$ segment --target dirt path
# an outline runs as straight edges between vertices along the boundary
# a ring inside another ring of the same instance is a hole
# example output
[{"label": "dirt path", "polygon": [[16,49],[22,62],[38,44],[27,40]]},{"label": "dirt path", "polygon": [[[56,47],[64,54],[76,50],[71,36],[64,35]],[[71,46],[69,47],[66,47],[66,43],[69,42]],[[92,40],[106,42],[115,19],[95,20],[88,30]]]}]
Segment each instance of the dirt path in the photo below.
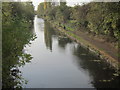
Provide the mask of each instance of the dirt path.
[{"label": "dirt path", "polygon": [[98,55],[105,60],[112,66],[116,69],[118,69],[116,70],[120,69],[120,60],[118,58],[118,50],[114,48],[115,47],[111,45],[111,43],[106,42],[97,37],[97,38],[94,36],[85,32],[79,31],[70,31],[66,30],[61,27],[57,26],[57,25],[52,23],[52,22],[49,22],[53,24],[52,25],[52,26],[65,34],[72,39],[85,46],[91,50],[97,54],[95,55]]},{"label": "dirt path", "polygon": [[81,38],[85,40],[91,44],[102,50],[116,60],[120,62],[120,60],[118,60],[118,55],[117,57],[118,51],[118,50],[111,46],[110,43],[98,40],[98,38],[96,38],[93,36],[87,35],[89,34],[82,32],[78,31],[73,33],[75,34]]}]

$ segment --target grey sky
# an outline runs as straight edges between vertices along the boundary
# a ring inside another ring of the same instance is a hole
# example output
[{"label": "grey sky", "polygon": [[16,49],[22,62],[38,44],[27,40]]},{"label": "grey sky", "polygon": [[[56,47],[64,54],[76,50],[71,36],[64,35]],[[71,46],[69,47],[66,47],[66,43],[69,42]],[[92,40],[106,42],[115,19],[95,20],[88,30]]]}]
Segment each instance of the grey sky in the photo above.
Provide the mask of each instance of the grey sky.
[{"label": "grey sky", "polygon": [[[66,0],[68,6],[73,6],[78,3],[83,2],[90,2],[92,0],[73,0],[75,1],[71,0]],[[35,6],[35,10],[37,10],[37,5],[38,7],[39,3],[44,2],[44,0],[22,0],[21,1],[26,1],[32,1],[34,6]],[[51,0],[45,0],[49,2],[53,0]],[[55,1],[60,1],[58,0],[54,0]],[[19,0],[15,0],[18,1],[20,1],[21,0]],[[65,0],[63,0],[63,1],[64,1]]]},{"label": "grey sky", "polygon": [[[90,1],[94,1],[94,2],[117,2],[120,1],[120,0],[66,0],[68,6],[73,6],[79,3],[82,3],[82,2],[90,2]],[[14,1],[32,1],[34,6],[35,6],[35,10],[37,10],[37,7],[38,7],[39,3],[44,2],[44,0],[14,0]],[[47,1],[50,2],[50,1],[59,1],[59,0],[46,0]],[[1,0],[5,2],[5,1],[10,1],[10,0]],[[13,1],[13,0],[12,0]],[[63,1],[64,1],[64,0]]]}]

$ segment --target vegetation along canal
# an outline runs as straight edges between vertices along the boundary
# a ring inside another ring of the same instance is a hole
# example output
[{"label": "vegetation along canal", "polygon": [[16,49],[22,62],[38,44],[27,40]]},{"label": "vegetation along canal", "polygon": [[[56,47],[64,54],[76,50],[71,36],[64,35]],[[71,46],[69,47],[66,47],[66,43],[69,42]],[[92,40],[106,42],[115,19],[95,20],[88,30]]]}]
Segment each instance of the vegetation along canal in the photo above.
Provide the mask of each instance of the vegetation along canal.
[{"label": "vegetation along canal", "polygon": [[76,5],[73,7],[67,6],[67,2],[62,2],[60,1],[59,5],[54,2],[41,2],[38,6],[38,8],[36,12],[32,2],[3,2],[2,5],[2,49],[0,49],[2,52],[2,62],[0,70],[2,77],[0,80],[2,83],[2,88],[12,89],[23,88],[92,88],[96,89],[103,88],[120,88],[120,77],[119,64],[120,64],[118,59],[120,55],[119,54],[119,46],[117,46],[120,39],[119,36],[120,25],[119,23],[120,19],[119,14],[120,4],[116,2],[117,3],[107,3],[99,2],[101,3],[92,2],[81,5]]},{"label": "vegetation along canal", "polygon": [[49,23],[46,22],[42,19],[35,16],[34,23],[34,31],[33,31],[37,38],[33,41],[30,41],[31,44],[29,45],[26,44],[26,47],[24,47],[24,52],[31,54],[32,58],[33,57],[30,63],[28,63],[24,66],[19,68],[22,73],[22,77],[24,77],[26,81],[27,79],[27,84],[25,84],[21,87],[28,88],[87,88],[85,87],[90,88],[109,87],[119,87],[119,80],[117,76],[115,76],[115,71],[108,65],[97,57],[81,46],[64,35],[60,34],[59,31],[56,30],[51,27]]}]

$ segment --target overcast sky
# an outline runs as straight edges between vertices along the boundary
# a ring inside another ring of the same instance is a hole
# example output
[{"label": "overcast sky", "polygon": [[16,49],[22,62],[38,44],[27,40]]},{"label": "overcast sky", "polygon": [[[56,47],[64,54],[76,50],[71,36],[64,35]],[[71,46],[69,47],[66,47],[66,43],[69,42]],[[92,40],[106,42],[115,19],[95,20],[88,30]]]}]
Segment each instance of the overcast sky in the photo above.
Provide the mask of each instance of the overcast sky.
[{"label": "overcast sky", "polygon": [[[73,6],[78,3],[83,2],[90,2],[92,0],[73,0],[75,1],[71,0],[66,0],[67,4],[67,5],[72,6]],[[44,2],[44,0],[20,0],[23,1],[32,1],[34,6],[35,6],[35,10],[37,10],[37,5],[38,7],[39,3]],[[53,1],[51,0],[45,0],[48,1]],[[60,1],[58,0],[53,0],[56,1]],[[19,0],[14,0],[17,1]],[[63,1],[64,1],[65,0],[63,0]]]},{"label": "overcast sky", "polygon": [[[74,6],[76,4],[84,2],[96,1],[98,2],[109,1],[107,2],[112,1],[113,2],[120,1],[120,0],[65,0],[66,1],[68,6]],[[16,1],[32,1],[34,6],[35,6],[35,10],[37,10],[37,5],[38,7],[39,3],[44,2],[44,0],[13,0]],[[60,1],[58,0],[45,0],[48,1]],[[7,0],[8,2],[10,0]],[[6,1],[4,0],[1,1]],[[64,1],[64,0],[63,0],[63,1]]]}]

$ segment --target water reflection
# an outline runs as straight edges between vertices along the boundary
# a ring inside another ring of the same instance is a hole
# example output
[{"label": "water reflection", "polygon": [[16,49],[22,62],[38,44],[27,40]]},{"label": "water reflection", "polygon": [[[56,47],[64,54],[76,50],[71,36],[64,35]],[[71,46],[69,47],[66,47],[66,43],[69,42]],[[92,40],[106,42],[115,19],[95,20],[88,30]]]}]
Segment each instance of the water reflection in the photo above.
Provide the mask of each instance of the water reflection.
[{"label": "water reflection", "polygon": [[[11,33],[7,33],[7,29],[8,31],[9,29],[4,28],[3,37],[3,45],[7,45],[7,47],[3,46],[4,50],[3,51],[3,58],[4,56],[3,66],[4,70],[3,75],[3,87],[13,87],[34,88],[90,88],[115,87],[119,87],[119,77],[115,76],[114,75],[115,71],[108,65],[103,62],[97,57],[86,49],[82,47],[75,42],[70,39],[63,34],[56,30],[51,27],[49,23],[45,22],[44,21],[43,19],[35,17],[34,24],[34,28],[37,38],[34,40],[33,37],[33,32],[31,33],[25,30],[24,33],[20,32],[18,27],[17,25],[13,25],[13,29],[9,27],[11,32],[14,29],[18,31],[12,33],[15,37],[12,37]],[[30,46],[29,48],[29,43],[32,38],[34,41],[32,41]],[[24,50],[23,48],[26,44],[26,48]],[[11,44],[9,41],[6,40],[11,40]],[[24,30],[23,26],[21,30]],[[24,66],[20,68],[17,68],[21,66]],[[5,37],[6,33],[8,35]],[[28,82],[25,80],[27,78]],[[22,42],[21,44],[21,40],[23,40]],[[19,35],[18,33],[19,30]],[[9,37],[10,39],[7,38]],[[9,42],[10,44],[7,43]],[[25,64],[28,63],[30,64]],[[21,74],[22,71],[22,76]],[[24,77],[25,79],[22,78]],[[23,86],[21,85],[24,84]]]},{"label": "water reflection", "polygon": [[44,38],[46,46],[46,47],[52,51],[52,38],[54,37],[58,39],[58,44],[61,48],[65,49],[65,46],[69,43],[73,43],[71,42],[73,41],[68,38],[63,34],[54,30],[50,25],[50,23],[46,22],[44,22],[45,26],[44,27]]},{"label": "water reflection", "polygon": [[94,87],[99,88],[105,88],[107,87],[118,88],[119,86],[120,81],[119,83],[119,77],[116,77],[112,74],[116,73],[109,65],[104,62],[102,61],[104,60],[99,60],[101,59],[91,53],[86,49],[85,49],[79,45],[75,48],[74,47],[74,52],[72,53],[78,57],[80,58],[75,60],[77,60],[76,62],[80,68],[82,67],[83,69],[89,72],[90,77],[92,77],[91,85],[92,83]]},{"label": "water reflection", "polygon": [[[47,48],[51,50],[49,51],[52,51],[52,37],[55,33],[50,26],[49,23],[45,22],[44,21],[45,26],[44,27],[44,37],[45,43]],[[47,25],[46,26],[46,24],[47,24]]]},{"label": "water reflection", "polygon": [[2,34],[3,35],[2,40],[2,50],[3,48],[2,53],[2,88],[22,88],[22,85],[27,82],[22,76],[21,72],[18,68],[25,65],[25,64],[30,62],[32,58],[33,57],[29,54],[24,52],[23,49],[26,44],[30,44],[30,40],[34,40],[35,39],[33,34],[32,33],[32,28],[27,28],[31,25],[27,24],[21,23],[21,21],[17,22],[11,22],[13,23],[9,22],[10,23],[11,23],[10,25],[6,26],[5,27],[3,23],[2,25],[3,29],[1,30],[3,31]]},{"label": "water reflection", "polygon": [[[114,73],[116,73],[114,69],[112,69],[109,65],[104,62],[104,60],[100,60],[100,58],[89,52],[90,51],[82,47],[68,38],[64,35],[57,31],[52,28],[49,23],[45,22],[45,28],[44,35],[45,39],[46,47],[50,47],[49,48],[52,52],[52,43],[55,41],[52,41],[52,37],[56,35],[58,43],[58,46],[61,48],[66,49],[67,44],[72,44],[73,46],[72,45],[72,49],[71,51],[73,55],[77,57],[77,58],[74,59],[75,62],[80,70],[81,70],[82,67],[83,71],[84,71],[88,72],[89,76],[90,78],[91,76],[91,80],[90,84],[91,83],[93,87],[98,88],[106,88],[110,87],[114,88],[119,87],[119,76],[114,76]],[[69,48],[70,50],[70,47]]]},{"label": "water reflection", "polygon": [[65,49],[65,48],[68,43],[72,43],[72,41],[64,35],[60,35],[58,38],[58,45],[64,49]]}]

